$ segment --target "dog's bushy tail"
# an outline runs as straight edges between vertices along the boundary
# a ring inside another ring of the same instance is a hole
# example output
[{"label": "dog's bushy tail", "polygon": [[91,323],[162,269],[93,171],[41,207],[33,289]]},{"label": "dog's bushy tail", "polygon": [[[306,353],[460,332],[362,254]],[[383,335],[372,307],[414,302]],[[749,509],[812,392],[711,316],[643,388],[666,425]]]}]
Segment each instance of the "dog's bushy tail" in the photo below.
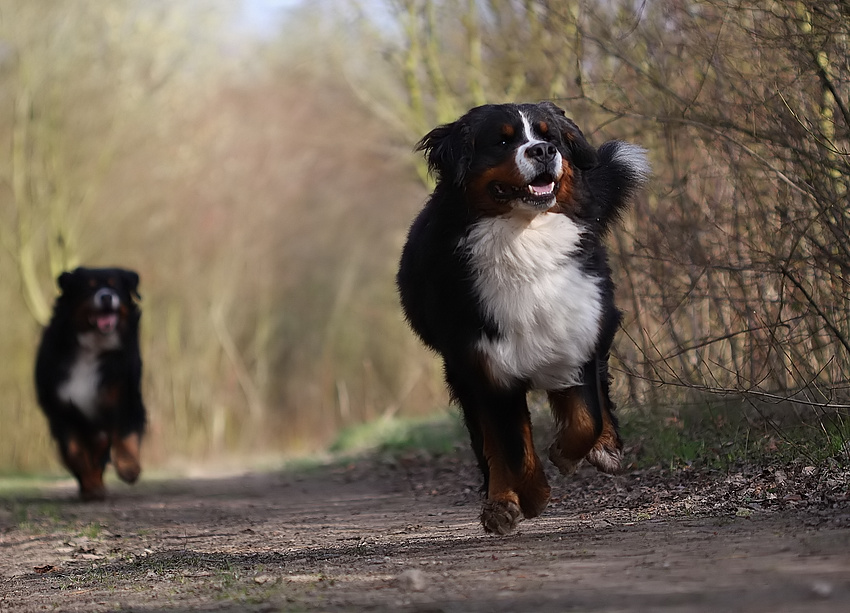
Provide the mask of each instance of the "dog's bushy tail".
[{"label": "dog's bushy tail", "polygon": [[585,176],[592,195],[593,209],[592,214],[603,233],[607,231],[611,224],[617,220],[627,208],[635,195],[648,181],[651,174],[651,168],[647,155],[647,150],[637,145],[621,141],[608,141],[598,149],[597,165],[586,171]]}]

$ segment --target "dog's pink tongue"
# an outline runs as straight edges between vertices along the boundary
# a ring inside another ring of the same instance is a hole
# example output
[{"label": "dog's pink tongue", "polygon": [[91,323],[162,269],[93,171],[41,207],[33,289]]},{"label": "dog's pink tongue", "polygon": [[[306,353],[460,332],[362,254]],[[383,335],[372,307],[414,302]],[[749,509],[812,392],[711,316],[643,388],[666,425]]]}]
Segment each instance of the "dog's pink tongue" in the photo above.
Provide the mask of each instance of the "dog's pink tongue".
[{"label": "dog's pink tongue", "polygon": [[554,191],[554,182],[542,186],[534,185],[529,185],[530,191],[535,195],[543,195],[551,193]]},{"label": "dog's pink tongue", "polygon": [[117,326],[118,315],[114,314],[109,314],[105,315],[98,315],[96,318],[96,325],[101,333],[108,333],[114,331]]}]

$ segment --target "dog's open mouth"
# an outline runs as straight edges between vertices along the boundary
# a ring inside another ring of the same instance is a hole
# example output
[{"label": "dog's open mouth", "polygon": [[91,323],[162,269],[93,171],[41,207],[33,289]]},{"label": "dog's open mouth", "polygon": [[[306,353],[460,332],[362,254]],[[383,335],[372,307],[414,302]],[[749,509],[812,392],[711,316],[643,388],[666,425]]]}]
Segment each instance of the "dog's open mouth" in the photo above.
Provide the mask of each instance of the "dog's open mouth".
[{"label": "dog's open mouth", "polygon": [[116,330],[118,325],[118,313],[100,313],[95,315],[91,319],[92,323],[101,334],[110,334]]},{"label": "dog's open mouth", "polygon": [[526,185],[519,187],[502,182],[494,182],[490,184],[490,190],[493,197],[497,200],[503,201],[520,200],[537,208],[547,207],[551,206],[559,187],[557,179],[549,173],[544,173],[536,177]]}]

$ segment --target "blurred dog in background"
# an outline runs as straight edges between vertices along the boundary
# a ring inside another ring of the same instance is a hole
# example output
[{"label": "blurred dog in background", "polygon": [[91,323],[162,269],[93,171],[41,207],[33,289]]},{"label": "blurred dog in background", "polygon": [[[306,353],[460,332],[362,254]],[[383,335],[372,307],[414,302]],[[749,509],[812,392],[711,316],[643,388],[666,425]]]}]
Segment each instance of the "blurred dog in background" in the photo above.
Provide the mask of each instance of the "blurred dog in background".
[{"label": "blurred dog in background", "polygon": [[135,482],[140,474],[140,445],[146,422],[146,414],[141,395],[142,365],[139,346],[138,274],[132,271],[118,268],[78,268],[60,275],[57,282],[62,292],[55,304],[52,319],[44,331],[37,356],[35,377],[38,400],[48,420],[51,432],[58,444],[62,460],[78,481],[82,500],[101,500],[106,495],[102,474],[110,458],[120,478],[129,483]]}]

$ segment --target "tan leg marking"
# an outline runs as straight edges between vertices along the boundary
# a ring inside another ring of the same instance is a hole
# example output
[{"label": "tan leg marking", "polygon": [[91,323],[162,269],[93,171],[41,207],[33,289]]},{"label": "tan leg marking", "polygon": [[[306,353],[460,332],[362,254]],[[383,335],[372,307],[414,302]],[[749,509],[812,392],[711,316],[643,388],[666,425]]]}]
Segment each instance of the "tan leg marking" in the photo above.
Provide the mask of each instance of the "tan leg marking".
[{"label": "tan leg marking", "polygon": [[517,474],[509,468],[495,434],[487,428],[484,429],[484,452],[490,471],[488,497],[482,508],[481,521],[486,531],[503,535],[511,533],[523,518],[531,518],[540,514],[548,505],[550,489],[543,470],[535,451],[531,434],[531,424],[527,419],[521,424],[524,453],[520,470]]},{"label": "tan leg marking", "polygon": [[139,433],[132,433],[122,438],[115,432],[112,438],[112,461],[119,476],[122,480],[128,483],[134,483],[138,478],[141,472],[140,459],[140,447],[141,441]]},{"label": "tan leg marking", "polygon": [[593,448],[598,438],[595,421],[590,413],[582,396],[581,388],[575,387],[548,393],[552,411],[559,426],[559,429],[549,450],[550,460],[558,467],[562,474],[569,475],[575,471],[581,461]]},{"label": "tan leg marking", "polygon": [[73,434],[67,441],[62,458],[65,464],[78,480],[80,496],[83,501],[104,500],[106,492],[103,480],[103,466],[98,462],[99,453],[106,450],[92,449],[85,443],[80,440]]},{"label": "tan leg marking", "polygon": [[623,457],[622,449],[623,445],[614,424],[610,409],[606,404],[603,408],[603,430],[587,457],[587,461],[603,472],[613,474],[621,470]]}]

